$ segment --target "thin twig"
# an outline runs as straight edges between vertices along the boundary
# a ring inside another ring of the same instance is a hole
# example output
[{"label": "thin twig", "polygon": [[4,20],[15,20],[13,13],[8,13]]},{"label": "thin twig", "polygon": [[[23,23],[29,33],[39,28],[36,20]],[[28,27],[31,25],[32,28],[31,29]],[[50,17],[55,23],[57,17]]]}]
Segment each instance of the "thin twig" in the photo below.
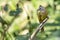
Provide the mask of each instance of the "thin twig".
[{"label": "thin twig", "polygon": [[36,35],[42,28],[45,24],[48,19],[48,16],[37,28],[32,34],[29,39],[29,40],[33,40]]},{"label": "thin twig", "polygon": [[6,33],[14,21],[17,17],[14,17],[11,22],[11,23],[8,24],[6,29],[4,29],[3,36],[2,40],[4,40],[4,38],[6,34]]}]

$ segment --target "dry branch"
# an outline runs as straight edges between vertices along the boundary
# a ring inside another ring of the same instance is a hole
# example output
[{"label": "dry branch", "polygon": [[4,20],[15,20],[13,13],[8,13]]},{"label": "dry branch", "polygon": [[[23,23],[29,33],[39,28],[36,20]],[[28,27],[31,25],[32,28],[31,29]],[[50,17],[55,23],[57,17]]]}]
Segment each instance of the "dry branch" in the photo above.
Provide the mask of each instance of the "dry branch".
[{"label": "dry branch", "polygon": [[41,23],[40,24],[37,28],[32,34],[28,40],[33,40],[34,38],[37,34],[42,28],[45,24],[48,19],[48,17]]}]

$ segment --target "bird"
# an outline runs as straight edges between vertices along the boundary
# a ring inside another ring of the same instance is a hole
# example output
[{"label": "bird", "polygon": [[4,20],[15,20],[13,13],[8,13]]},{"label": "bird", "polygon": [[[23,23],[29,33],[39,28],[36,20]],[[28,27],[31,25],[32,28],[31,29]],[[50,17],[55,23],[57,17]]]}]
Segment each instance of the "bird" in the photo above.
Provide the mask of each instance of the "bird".
[{"label": "bird", "polygon": [[[46,18],[48,14],[46,8],[41,5],[40,5],[38,9],[37,10],[37,14],[39,22],[40,23],[42,23],[45,18]],[[42,27],[41,32],[43,32],[44,31],[44,27]]]}]

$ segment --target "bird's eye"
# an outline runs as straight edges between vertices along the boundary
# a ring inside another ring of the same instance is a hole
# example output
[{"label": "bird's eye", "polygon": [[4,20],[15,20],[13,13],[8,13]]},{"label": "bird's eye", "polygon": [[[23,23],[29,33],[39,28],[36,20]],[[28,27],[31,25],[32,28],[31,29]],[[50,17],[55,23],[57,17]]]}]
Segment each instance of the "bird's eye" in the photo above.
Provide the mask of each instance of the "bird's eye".
[{"label": "bird's eye", "polygon": [[41,9],[41,8],[40,7],[40,9]]}]

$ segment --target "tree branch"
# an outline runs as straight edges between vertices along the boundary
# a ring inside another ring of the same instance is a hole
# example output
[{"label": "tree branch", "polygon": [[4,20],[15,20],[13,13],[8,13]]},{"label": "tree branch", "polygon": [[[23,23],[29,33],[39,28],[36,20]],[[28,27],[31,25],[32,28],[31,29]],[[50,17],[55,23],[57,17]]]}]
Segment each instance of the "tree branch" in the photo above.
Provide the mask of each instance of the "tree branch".
[{"label": "tree branch", "polygon": [[37,28],[32,34],[29,39],[29,40],[33,40],[34,38],[37,34],[42,28],[45,24],[49,17],[48,17],[41,23],[40,24]]}]

